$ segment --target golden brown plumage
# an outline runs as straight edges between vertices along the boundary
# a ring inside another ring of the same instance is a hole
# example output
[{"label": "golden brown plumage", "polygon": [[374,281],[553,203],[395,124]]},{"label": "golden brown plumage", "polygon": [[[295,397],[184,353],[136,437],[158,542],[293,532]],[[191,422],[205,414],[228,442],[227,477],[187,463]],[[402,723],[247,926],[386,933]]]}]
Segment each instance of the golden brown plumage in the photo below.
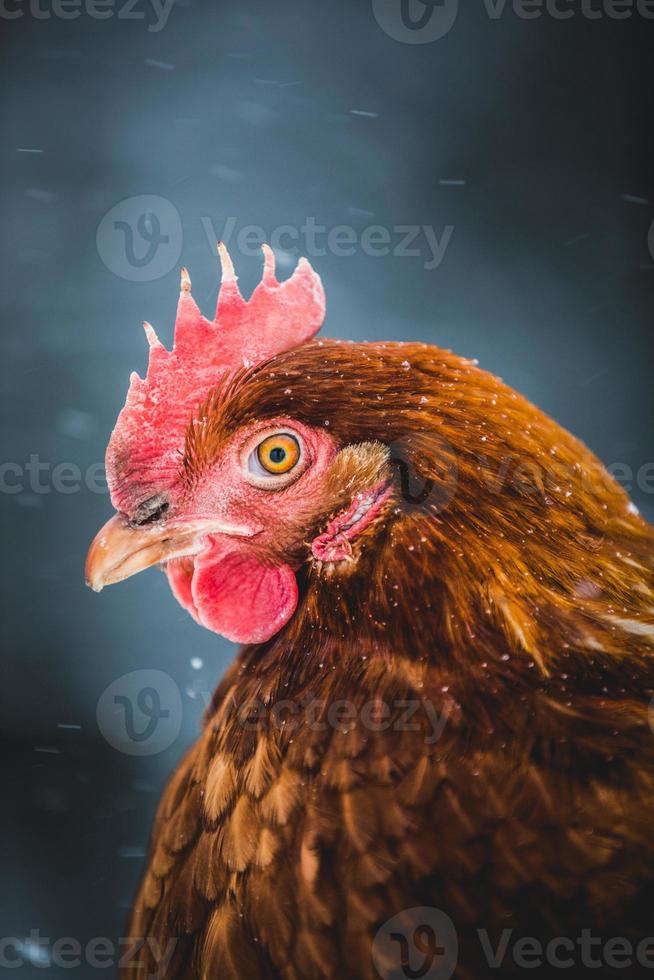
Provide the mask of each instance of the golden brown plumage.
[{"label": "golden brown plumage", "polygon": [[[653,533],[591,452],[516,393],[463,358],[425,345],[306,343],[237,376],[210,399],[201,426],[188,426],[186,472],[214,461],[230,435],[253,422],[285,415],[308,426],[327,427],[339,447],[320,498],[310,497],[290,523],[300,600],[289,623],[268,641],[244,647],[216,691],[201,737],[175,773],[159,806],[148,863],[129,934],[177,944],[165,977],[367,980],[378,976],[370,953],[377,928],[402,909],[433,905],[450,915],[459,936],[458,978],[499,975],[485,963],[476,930],[514,929],[517,936],[577,938],[583,928],[636,941],[651,932],[654,862],[652,827],[654,739],[649,723],[654,635]],[[309,544],[355,495],[388,478],[394,491],[375,521],[352,542],[351,560],[323,563],[313,557]],[[151,948],[140,952],[141,968],[125,976],[144,978],[158,969]]]}]

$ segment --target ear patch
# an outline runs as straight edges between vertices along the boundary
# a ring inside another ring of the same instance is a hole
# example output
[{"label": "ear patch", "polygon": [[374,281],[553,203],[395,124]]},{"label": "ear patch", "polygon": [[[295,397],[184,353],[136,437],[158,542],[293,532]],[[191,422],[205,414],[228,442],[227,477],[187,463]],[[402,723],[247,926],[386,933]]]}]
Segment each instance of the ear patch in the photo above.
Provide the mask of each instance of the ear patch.
[{"label": "ear patch", "polygon": [[392,492],[388,448],[381,443],[369,442],[345,447],[335,458],[328,479],[328,493],[340,503],[340,511],[332,519],[325,530],[311,542],[311,554],[316,561],[328,563],[354,560],[352,542],[379,514]]}]

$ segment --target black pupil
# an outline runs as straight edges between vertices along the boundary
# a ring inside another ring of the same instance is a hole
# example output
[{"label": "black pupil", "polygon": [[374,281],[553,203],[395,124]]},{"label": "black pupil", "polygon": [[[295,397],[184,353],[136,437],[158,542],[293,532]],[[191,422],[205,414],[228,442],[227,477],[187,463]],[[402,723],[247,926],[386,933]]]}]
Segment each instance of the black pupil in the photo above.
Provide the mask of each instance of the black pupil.
[{"label": "black pupil", "polygon": [[270,458],[273,463],[278,464],[284,461],[286,455],[286,451],[280,447],[276,447],[271,450],[270,454]]}]

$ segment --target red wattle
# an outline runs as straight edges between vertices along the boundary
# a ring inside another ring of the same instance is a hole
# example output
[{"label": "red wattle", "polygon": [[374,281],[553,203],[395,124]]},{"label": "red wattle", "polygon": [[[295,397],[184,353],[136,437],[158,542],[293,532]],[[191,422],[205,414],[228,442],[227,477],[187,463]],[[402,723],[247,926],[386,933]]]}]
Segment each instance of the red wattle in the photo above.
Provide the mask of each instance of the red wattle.
[{"label": "red wattle", "polygon": [[286,624],[296,609],[298,598],[297,578],[289,565],[272,566],[264,564],[255,557],[234,550],[219,556],[211,549],[194,559],[194,570],[190,583],[190,596],[187,590],[187,581],[171,581],[174,593],[179,600],[202,625],[237,643],[258,643],[267,641]]}]

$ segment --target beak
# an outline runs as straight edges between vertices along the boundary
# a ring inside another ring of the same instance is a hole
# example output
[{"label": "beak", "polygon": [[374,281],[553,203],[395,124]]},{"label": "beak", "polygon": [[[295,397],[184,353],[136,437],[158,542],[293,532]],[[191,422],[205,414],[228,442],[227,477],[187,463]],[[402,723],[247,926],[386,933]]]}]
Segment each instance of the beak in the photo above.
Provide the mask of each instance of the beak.
[{"label": "beak", "polygon": [[179,522],[172,521],[159,525],[136,527],[130,525],[125,515],[119,514],[110,519],[96,535],[88,551],[85,568],[86,583],[97,593],[106,585],[117,583],[149,567],[182,557],[198,554],[205,546],[205,539],[208,534],[215,533],[249,537],[257,532],[246,527],[233,526],[206,520]]}]

